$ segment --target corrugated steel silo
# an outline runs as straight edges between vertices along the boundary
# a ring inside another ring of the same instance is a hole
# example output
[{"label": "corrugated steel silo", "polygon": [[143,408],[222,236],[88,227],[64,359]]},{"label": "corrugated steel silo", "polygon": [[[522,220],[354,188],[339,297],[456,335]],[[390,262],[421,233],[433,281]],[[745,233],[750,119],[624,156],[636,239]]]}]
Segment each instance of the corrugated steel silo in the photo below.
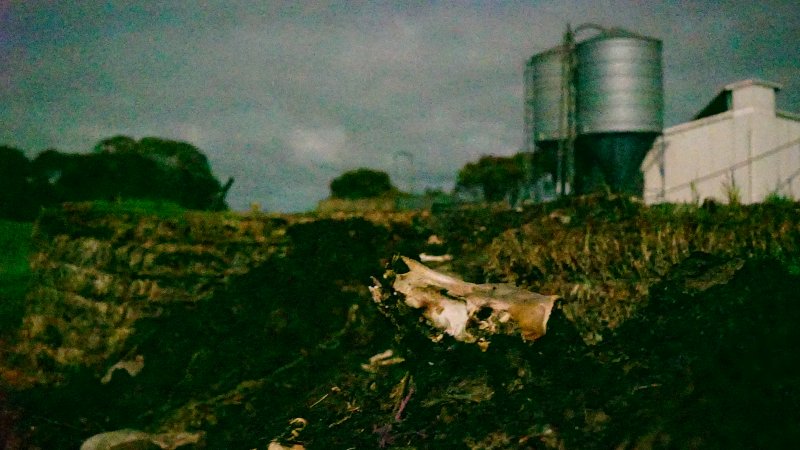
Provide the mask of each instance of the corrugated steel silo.
[{"label": "corrugated steel silo", "polygon": [[526,86],[525,122],[527,145],[529,151],[533,150],[537,155],[535,159],[539,162],[538,172],[551,174],[553,180],[562,179],[563,165],[559,164],[558,151],[560,141],[566,138],[566,122],[567,106],[562,95],[565,77],[563,62],[566,53],[565,46],[559,46],[532,56],[526,66],[525,80]]},{"label": "corrugated steel silo", "polygon": [[616,32],[607,32],[580,43],[576,46],[577,66],[576,80],[577,90],[577,131],[579,135],[614,132],[653,132],[660,133],[663,127],[663,94],[661,52],[661,42],[655,39]]},{"label": "corrugated steel silo", "polygon": [[534,92],[532,78],[533,69],[532,68],[531,59],[525,64],[524,79],[524,134],[525,142],[524,147],[525,151],[531,152],[535,149],[533,135],[534,131],[533,124],[534,117],[533,104]]},{"label": "corrugated steel silo", "polygon": [[575,192],[579,194],[595,191],[605,184],[613,191],[642,195],[643,183],[640,165],[656,137],[662,132],[663,124],[662,41],[618,30],[609,30],[576,45],[576,123],[577,139],[575,145]]},{"label": "corrugated steel silo", "polygon": [[565,111],[564,101],[562,97],[562,89],[564,77],[562,65],[564,54],[564,47],[557,47],[531,57],[529,65],[531,76],[533,121],[534,137],[535,142],[558,140],[566,137],[566,131],[562,129]]}]

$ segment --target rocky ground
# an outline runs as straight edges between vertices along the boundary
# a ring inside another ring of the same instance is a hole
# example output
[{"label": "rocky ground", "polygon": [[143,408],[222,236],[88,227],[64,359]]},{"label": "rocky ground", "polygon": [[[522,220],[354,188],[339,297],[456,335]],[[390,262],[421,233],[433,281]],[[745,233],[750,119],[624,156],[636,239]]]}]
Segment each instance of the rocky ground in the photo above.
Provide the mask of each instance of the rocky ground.
[{"label": "rocky ground", "polygon": [[[800,342],[800,307],[796,300],[800,277],[800,205],[786,201],[750,206],[715,204],[647,207],[625,198],[586,197],[516,210],[483,206],[435,212],[283,216],[183,213],[166,216],[103,210],[80,204],[43,215],[34,229],[33,278],[21,331],[3,350],[0,428],[5,448],[113,448],[113,439],[138,441],[139,448],[461,448],[484,449],[527,448],[601,449],[700,448],[788,448],[800,439],[800,372],[794,363],[794,343]],[[521,289],[559,297],[549,317],[546,334],[535,340],[498,334],[487,347],[431,332],[430,320],[375,303],[368,287],[378,284],[393,298],[404,299],[392,286],[393,277],[409,270],[396,254],[419,259],[421,254],[453,257],[427,263],[438,271],[472,283],[508,283]]]}]

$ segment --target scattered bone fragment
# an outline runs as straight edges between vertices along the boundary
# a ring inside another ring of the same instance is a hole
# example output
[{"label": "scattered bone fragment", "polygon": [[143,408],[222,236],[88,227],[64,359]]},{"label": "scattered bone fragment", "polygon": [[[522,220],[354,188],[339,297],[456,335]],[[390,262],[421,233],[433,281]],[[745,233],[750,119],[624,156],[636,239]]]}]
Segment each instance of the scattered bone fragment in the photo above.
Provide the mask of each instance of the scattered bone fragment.
[{"label": "scattered bone fragment", "polygon": [[179,449],[202,448],[204,444],[204,433],[200,432],[193,433],[181,432],[153,434],[131,429],[122,429],[93,435],[81,445],[80,450],[101,450],[134,449],[173,450]]},{"label": "scattered bone fragment", "polygon": [[442,238],[435,234],[434,234],[430,236],[429,237],[426,242],[429,245],[442,245],[444,242]]},{"label": "scattered bone fragment", "polygon": [[271,441],[268,447],[268,450],[303,450],[306,448],[299,444],[283,445],[276,441]]},{"label": "scattered bone fragment", "polygon": [[389,349],[369,358],[369,362],[361,365],[362,369],[371,373],[377,373],[381,367],[393,365],[401,363],[405,361],[405,358],[394,356],[393,350]]},{"label": "scattered bone fragment", "polygon": [[125,370],[131,377],[135,377],[144,367],[144,355],[137,355],[133,360],[123,360],[116,363],[108,369],[105,375],[101,379],[101,384],[106,384],[110,382],[115,371],[118,370]]},{"label": "scattered bone fragment", "polygon": [[426,253],[421,253],[419,256],[421,262],[438,262],[436,263],[452,261],[453,257],[449,254],[439,255],[430,255]]}]

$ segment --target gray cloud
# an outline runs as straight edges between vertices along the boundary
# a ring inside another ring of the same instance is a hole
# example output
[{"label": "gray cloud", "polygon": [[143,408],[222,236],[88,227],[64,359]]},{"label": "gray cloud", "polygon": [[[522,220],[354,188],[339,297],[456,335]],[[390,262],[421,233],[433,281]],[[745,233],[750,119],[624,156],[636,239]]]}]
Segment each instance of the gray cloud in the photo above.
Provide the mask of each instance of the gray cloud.
[{"label": "gray cloud", "polygon": [[784,84],[785,91],[779,95],[779,107],[800,112],[800,18],[792,2],[645,2],[643,1],[447,2],[429,6],[405,6],[376,2],[262,2],[257,7],[246,1],[209,2],[202,9],[184,1],[165,8],[158,2],[137,2],[137,7],[124,6],[130,2],[17,2],[0,10],[0,47],[10,63],[0,68],[0,142],[27,149],[31,154],[51,146],[70,151],[87,151],[98,139],[116,134],[165,137],[191,141],[207,154],[217,175],[237,178],[228,198],[235,209],[245,209],[253,201],[273,210],[304,210],[327,195],[329,181],[344,170],[364,166],[388,171],[399,186],[421,190],[427,187],[450,188],[459,167],[483,154],[512,154],[522,143],[522,68],[528,56],[558,44],[566,23],[592,22],[627,28],[664,40],[666,115],[668,126],[688,119],[726,83],[757,76]]}]

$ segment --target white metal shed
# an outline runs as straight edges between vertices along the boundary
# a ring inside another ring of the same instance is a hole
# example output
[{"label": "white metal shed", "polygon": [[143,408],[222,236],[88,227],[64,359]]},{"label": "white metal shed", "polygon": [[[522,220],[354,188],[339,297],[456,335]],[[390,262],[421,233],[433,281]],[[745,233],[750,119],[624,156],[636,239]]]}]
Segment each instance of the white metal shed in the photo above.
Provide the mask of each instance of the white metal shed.
[{"label": "white metal shed", "polygon": [[692,121],[665,129],[663,135],[657,139],[641,165],[645,181],[644,199],[646,203],[703,201],[708,198],[725,201],[735,195],[743,203],[761,202],[771,193],[800,200],[800,115],[776,110],[775,96],[781,85],[763,80],[750,79],[727,85]]}]

